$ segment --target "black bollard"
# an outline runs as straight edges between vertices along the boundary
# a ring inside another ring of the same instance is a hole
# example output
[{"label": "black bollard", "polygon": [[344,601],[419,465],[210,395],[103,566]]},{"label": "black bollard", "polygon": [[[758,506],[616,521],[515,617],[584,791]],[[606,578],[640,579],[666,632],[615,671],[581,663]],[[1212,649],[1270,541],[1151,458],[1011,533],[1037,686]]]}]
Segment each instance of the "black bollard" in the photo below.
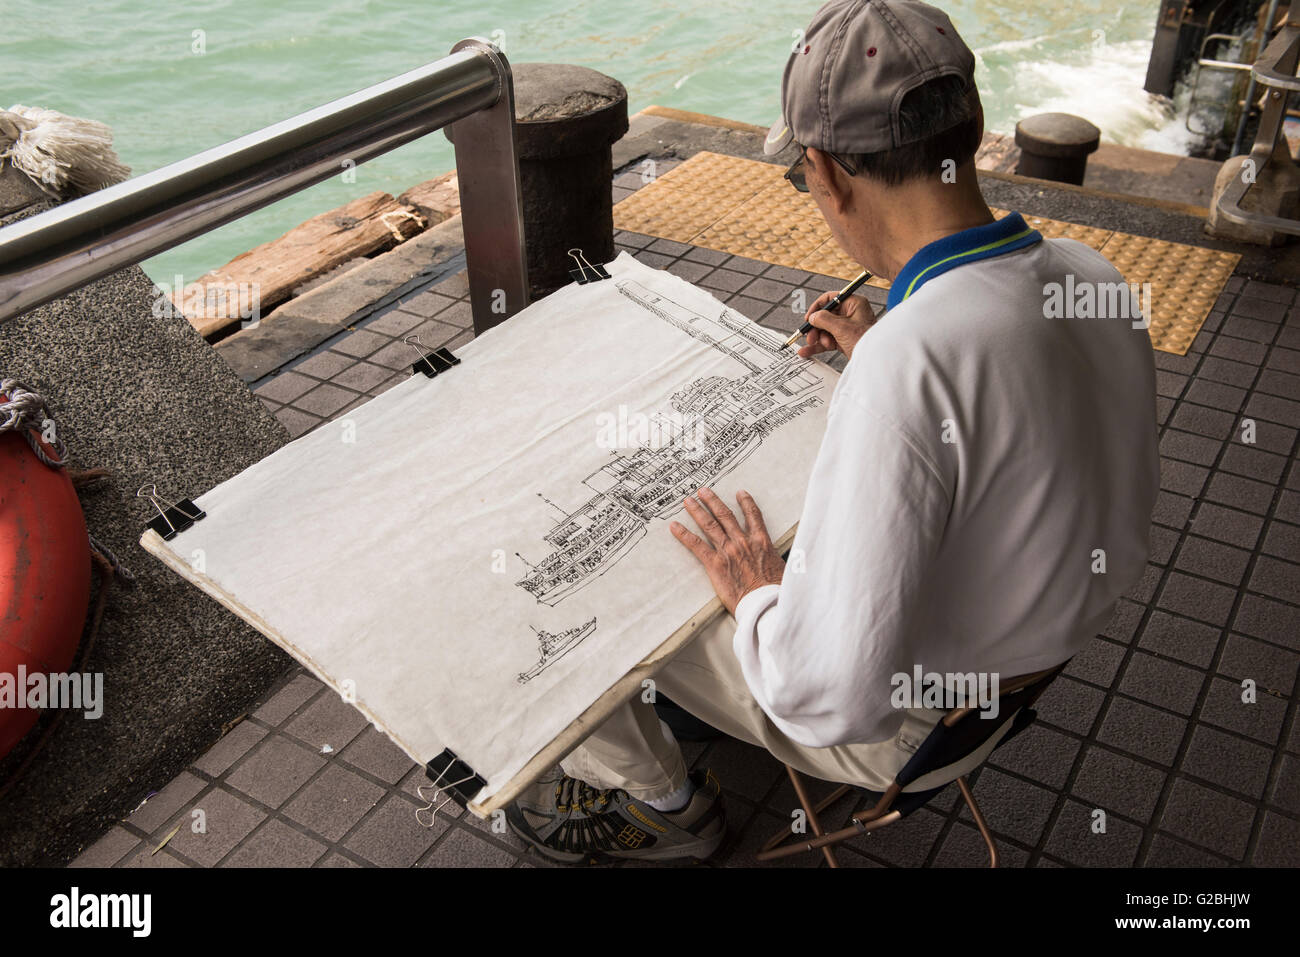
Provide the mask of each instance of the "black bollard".
[{"label": "black bollard", "polygon": [[1063,113],[1047,113],[1029,117],[1017,123],[1014,140],[1022,152],[1015,172],[1020,175],[1077,185],[1083,185],[1088,155],[1099,147],[1100,131],[1096,126],[1081,117]]},{"label": "black bollard", "polygon": [[571,282],[569,270],[574,264],[567,251],[579,247],[589,262],[604,264],[614,257],[611,184],[612,180],[611,146],[628,130],[627,92],[619,81],[593,70],[565,64],[525,63],[513,65],[516,111],[516,137],[523,197],[529,285],[533,301]]}]

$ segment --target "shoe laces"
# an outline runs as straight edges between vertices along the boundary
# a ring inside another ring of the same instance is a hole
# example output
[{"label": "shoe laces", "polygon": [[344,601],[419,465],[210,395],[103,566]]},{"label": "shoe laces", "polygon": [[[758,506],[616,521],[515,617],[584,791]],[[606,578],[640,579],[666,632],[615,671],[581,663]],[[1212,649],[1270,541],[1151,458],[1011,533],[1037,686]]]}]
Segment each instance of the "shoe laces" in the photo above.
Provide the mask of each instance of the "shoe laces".
[{"label": "shoe laces", "polygon": [[604,807],[610,804],[617,789],[598,789],[578,779],[565,775],[556,785],[556,802],[557,810],[562,813],[571,813],[578,810],[592,811],[599,807]]}]

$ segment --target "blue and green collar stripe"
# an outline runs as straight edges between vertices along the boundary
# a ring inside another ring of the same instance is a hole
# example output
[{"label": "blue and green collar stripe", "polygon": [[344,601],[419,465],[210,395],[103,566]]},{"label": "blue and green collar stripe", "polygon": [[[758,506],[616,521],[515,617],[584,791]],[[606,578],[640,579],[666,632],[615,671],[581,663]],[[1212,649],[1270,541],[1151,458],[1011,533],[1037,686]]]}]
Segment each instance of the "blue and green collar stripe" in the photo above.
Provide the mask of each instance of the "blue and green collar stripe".
[{"label": "blue and green collar stripe", "polygon": [[1029,246],[1042,240],[1042,234],[1027,225],[1021,214],[1014,212],[992,223],[963,230],[926,245],[913,255],[893,281],[887,298],[887,308],[893,308],[905,300],[927,281],[955,267],[1000,255]]}]

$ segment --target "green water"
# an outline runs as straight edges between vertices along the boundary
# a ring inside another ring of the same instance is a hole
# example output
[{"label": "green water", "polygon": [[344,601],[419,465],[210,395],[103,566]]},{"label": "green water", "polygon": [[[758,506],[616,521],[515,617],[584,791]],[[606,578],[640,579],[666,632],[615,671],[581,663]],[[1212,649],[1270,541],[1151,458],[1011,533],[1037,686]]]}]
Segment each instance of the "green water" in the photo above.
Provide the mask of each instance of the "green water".
[{"label": "green water", "polygon": [[[473,35],[496,38],[512,61],[560,61],[589,66],[616,77],[628,87],[631,112],[654,103],[766,125],[778,114],[780,73],[796,36],[819,4],[613,0],[486,0],[450,3],[409,0],[218,0],[200,5],[144,0],[86,2],[7,0],[0,1],[0,106],[42,106],[103,121],[113,127],[117,151],[136,173],[145,172],[439,58],[459,39]],[[1158,5],[1099,0],[1046,5],[1030,0],[963,0],[943,5],[979,59],[978,74],[989,129],[1009,131],[1024,114],[1060,109],[1086,116],[1113,142],[1184,153],[1188,139],[1166,108],[1141,90]],[[375,190],[396,193],[453,167],[452,147],[439,132],[355,169],[355,182],[330,180],[144,263],[147,273],[157,281],[190,280],[318,213]]]}]

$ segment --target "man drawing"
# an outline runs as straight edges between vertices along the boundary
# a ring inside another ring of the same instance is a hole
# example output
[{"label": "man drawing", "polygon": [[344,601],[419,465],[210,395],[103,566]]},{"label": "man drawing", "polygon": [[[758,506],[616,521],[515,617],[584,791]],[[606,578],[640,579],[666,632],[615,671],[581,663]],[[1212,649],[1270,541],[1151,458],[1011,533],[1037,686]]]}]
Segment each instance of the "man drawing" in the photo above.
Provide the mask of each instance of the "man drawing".
[{"label": "man drawing", "polygon": [[[1115,601],[1145,569],[1149,519],[1159,483],[1153,357],[1143,326],[1124,319],[1047,318],[1043,307],[1047,285],[1123,282],[1102,255],[1072,240],[1046,240],[1015,212],[997,221],[981,195],[974,162],[984,122],[973,80],[974,58],[942,11],[913,0],[833,0],[818,11],[783,73],[783,116],[767,135],[767,152],[795,151],[786,179],[812,197],[840,246],[865,268],[891,281],[887,310],[878,317],[864,297],[851,297],[835,315],[820,309],[831,293],[813,303],[804,358],[836,349],[849,358],[834,395],[794,546],[801,570],[787,569],[764,527],[759,504],[742,491],[734,509],[706,487],[684,504],[695,530],[674,521],[671,532],[700,561],[731,616],[690,643],[656,678],[658,689],[698,718],[817,778],[883,791],[944,712],[938,708],[897,708],[891,701],[891,679],[915,670],[1019,676],[1069,659],[1105,626]],[[564,775],[541,782],[508,812],[514,830],[553,859],[707,857],[726,833],[717,780],[708,772],[687,773],[680,748],[649,703],[626,704],[563,762]]]}]

